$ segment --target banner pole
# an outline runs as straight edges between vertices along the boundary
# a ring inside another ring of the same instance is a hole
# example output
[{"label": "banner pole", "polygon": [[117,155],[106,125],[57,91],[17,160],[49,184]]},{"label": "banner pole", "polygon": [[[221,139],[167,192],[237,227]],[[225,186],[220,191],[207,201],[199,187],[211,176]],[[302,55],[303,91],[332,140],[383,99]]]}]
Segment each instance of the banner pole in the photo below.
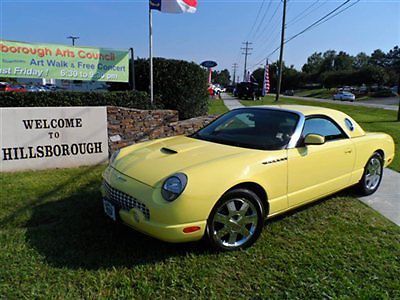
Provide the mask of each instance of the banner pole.
[{"label": "banner pole", "polygon": [[152,14],[152,10],[149,5],[149,52],[150,72],[150,97],[151,103],[152,105],[154,100],[153,87],[153,41]]}]

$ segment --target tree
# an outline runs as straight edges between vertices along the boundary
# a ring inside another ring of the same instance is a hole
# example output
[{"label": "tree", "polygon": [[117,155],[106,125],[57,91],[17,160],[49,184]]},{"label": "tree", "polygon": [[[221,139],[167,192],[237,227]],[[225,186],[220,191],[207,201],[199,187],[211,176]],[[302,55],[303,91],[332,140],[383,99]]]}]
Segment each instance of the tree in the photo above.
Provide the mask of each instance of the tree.
[{"label": "tree", "polygon": [[382,67],[386,67],[387,65],[387,59],[386,55],[382,50],[378,49],[371,54],[371,58],[370,60],[373,65]]},{"label": "tree", "polygon": [[334,71],[334,67],[336,55],[336,51],[334,50],[329,50],[323,53],[323,61],[321,65],[321,67],[319,71],[321,73],[325,72]]},{"label": "tree", "polygon": [[304,72],[308,74],[312,74],[319,73],[323,62],[322,53],[315,52],[310,56],[307,59],[307,63],[303,65],[302,70]]},{"label": "tree", "polygon": [[351,70],[354,62],[354,57],[350,56],[350,55],[343,51],[340,51],[334,58],[334,69],[337,71],[344,71]]},{"label": "tree", "polygon": [[[289,68],[283,64],[282,83],[282,90],[295,89],[299,88],[304,83],[302,73],[296,70],[292,64]],[[269,74],[271,90],[272,91],[276,90],[277,80],[277,65],[278,64],[274,63],[269,66]],[[257,68],[252,74],[253,77],[261,87],[263,83],[264,73],[264,68]]]},{"label": "tree", "polygon": [[229,70],[225,69],[221,71],[213,71],[212,74],[212,82],[216,84],[220,84],[222,86],[228,86],[230,83],[230,74]]},{"label": "tree", "polygon": [[367,66],[370,62],[370,57],[364,52],[359,52],[355,57],[353,63],[353,68],[358,70],[362,68]]}]

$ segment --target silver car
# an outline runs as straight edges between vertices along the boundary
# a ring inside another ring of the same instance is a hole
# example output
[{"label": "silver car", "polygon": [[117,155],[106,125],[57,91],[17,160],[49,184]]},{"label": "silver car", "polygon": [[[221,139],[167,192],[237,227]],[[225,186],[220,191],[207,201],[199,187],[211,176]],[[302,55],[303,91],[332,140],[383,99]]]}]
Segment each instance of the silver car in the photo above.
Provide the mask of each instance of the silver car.
[{"label": "silver car", "polygon": [[339,92],[334,95],[333,96],[333,100],[347,101],[351,101],[351,102],[355,101],[355,95],[349,92],[341,91],[343,92]]}]

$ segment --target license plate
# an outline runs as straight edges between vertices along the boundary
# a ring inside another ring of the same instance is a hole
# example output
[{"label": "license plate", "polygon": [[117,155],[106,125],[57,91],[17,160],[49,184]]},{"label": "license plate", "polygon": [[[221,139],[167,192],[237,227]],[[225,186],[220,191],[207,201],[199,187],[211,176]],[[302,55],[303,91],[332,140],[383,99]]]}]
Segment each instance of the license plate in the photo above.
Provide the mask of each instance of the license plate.
[{"label": "license plate", "polygon": [[105,214],[111,218],[112,220],[116,221],[116,213],[115,206],[111,203],[105,199],[103,199],[103,203],[104,209]]}]

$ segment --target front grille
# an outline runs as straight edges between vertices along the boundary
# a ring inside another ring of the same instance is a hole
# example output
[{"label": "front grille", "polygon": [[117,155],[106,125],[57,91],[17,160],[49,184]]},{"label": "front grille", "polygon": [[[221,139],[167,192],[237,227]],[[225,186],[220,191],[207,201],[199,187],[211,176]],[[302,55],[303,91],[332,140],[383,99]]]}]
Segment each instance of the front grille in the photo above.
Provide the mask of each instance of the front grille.
[{"label": "front grille", "polygon": [[143,214],[148,221],[150,218],[150,212],[146,205],[142,203],[135,198],[112,187],[105,181],[103,181],[103,185],[105,190],[106,196],[110,200],[118,205],[123,209],[128,211],[133,208],[139,209]]}]

